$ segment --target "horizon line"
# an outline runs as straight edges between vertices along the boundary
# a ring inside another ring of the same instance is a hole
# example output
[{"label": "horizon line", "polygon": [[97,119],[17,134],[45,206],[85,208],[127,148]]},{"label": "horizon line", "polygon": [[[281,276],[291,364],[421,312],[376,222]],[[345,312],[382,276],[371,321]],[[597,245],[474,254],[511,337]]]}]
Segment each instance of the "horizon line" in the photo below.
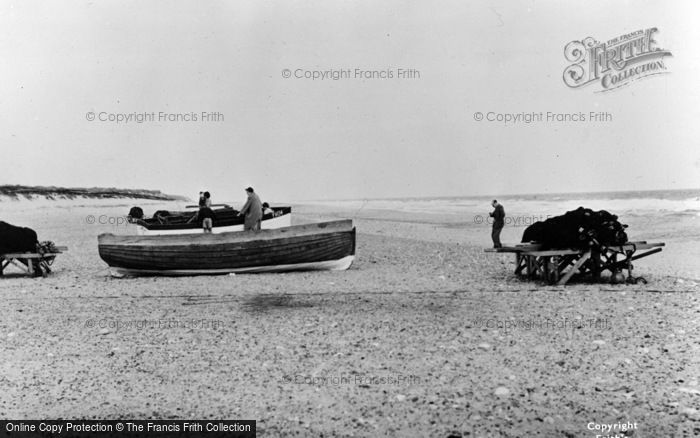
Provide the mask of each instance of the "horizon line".
[{"label": "horizon line", "polygon": [[533,196],[538,196],[545,195],[549,196],[556,195],[609,194],[618,193],[648,193],[672,191],[676,192],[691,191],[700,191],[700,188],[682,188],[680,189],[656,189],[634,190],[615,190],[593,191],[563,192],[517,193],[503,194],[495,196],[491,194],[469,195],[444,195],[437,196],[433,195],[417,196],[379,197],[347,198],[324,198],[297,200],[294,202],[318,202],[339,201],[392,200],[419,199],[431,198],[438,199],[465,198],[476,198],[495,199],[512,197]]}]

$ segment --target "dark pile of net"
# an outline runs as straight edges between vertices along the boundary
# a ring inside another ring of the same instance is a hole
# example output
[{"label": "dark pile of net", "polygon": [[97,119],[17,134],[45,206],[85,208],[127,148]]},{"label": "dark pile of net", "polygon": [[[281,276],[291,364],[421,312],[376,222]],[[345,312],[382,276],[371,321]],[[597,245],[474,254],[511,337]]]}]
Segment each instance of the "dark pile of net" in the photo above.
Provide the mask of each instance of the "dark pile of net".
[{"label": "dark pile of net", "polygon": [[626,232],[627,225],[619,223],[617,216],[604,210],[596,211],[587,208],[579,207],[578,209],[566,212],[564,215],[552,217],[544,221],[539,221],[526,228],[523,234],[522,242],[536,242],[542,244],[542,249],[564,249],[568,248],[575,249],[601,248],[607,246],[621,245],[629,241]]},{"label": "dark pile of net", "polygon": [[32,253],[36,251],[36,246],[38,242],[37,233],[30,228],[15,226],[5,222],[0,221],[0,254],[30,252]]}]

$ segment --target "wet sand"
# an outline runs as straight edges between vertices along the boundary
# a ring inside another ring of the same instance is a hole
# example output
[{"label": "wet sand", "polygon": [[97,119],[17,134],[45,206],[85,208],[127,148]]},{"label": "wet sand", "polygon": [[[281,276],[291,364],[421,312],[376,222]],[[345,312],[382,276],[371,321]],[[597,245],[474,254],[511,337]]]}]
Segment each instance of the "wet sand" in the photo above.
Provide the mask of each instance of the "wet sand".
[{"label": "wet sand", "polygon": [[[36,228],[41,240],[52,240],[71,249],[56,260],[54,274],[45,279],[7,278],[0,280],[0,294],[4,302],[0,324],[0,417],[8,418],[256,419],[260,436],[451,436],[488,437],[555,436],[596,437],[591,424],[638,423],[634,436],[691,436],[700,423],[700,345],[698,338],[700,307],[698,275],[652,256],[636,268],[648,285],[575,284],[559,288],[514,278],[512,256],[482,252],[489,239],[489,230],[466,219],[369,211],[340,211],[311,206],[294,207],[297,222],[352,216],[358,229],[357,261],[349,271],[175,278],[112,279],[97,253],[97,233],[115,231],[116,226],[85,223],[87,215],[123,215],[124,207],[83,207],[13,212],[3,220]],[[504,240],[511,243],[522,230],[504,230]]]}]

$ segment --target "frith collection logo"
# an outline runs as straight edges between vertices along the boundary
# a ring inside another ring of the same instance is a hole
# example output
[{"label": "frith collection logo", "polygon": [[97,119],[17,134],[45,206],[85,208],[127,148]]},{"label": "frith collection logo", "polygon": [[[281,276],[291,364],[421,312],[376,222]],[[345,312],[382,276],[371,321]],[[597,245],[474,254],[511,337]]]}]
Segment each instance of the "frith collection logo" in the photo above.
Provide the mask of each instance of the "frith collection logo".
[{"label": "frith collection logo", "polygon": [[614,90],[642,78],[659,74],[668,73],[664,60],[664,56],[672,56],[670,51],[660,48],[654,38],[658,28],[651,28],[622,35],[605,42],[600,42],[591,37],[586,38],[580,41],[572,41],[565,46],[565,57],[571,64],[564,70],[563,79],[565,84],[571,88],[578,88],[595,83],[599,83],[601,88],[598,92]]}]

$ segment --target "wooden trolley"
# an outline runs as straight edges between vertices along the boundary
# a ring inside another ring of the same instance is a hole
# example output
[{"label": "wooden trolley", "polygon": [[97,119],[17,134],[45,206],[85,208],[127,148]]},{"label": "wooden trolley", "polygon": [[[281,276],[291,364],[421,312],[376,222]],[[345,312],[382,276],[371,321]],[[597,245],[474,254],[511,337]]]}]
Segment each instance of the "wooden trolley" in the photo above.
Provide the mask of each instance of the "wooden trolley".
[{"label": "wooden trolley", "polygon": [[494,249],[487,249],[486,252],[515,253],[516,259],[515,274],[530,279],[538,278],[551,284],[564,285],[576,274],[583,276],[589,275],[594,280],[599,279],[602,272],[608,270],[613,274],[626,269],[628,271],[627,282],[634,282],[632,261],[636,260],[661,251],[665,243],[649,243],[645,241],[627,242],[623,245],[586,249],[555,249],[543,250],[541,244],[532,243]]},{"label": "wooden trolley", "polygon": [[14,253],[0,254],[0,277],[4,275],[4,269],[10,265],[13,265],[21,270],[23,274],[31,276],[41,276],[46,277],[51,271],[51,266],[57,256],[68,249],[64,246],[53,246],[51,252],[19,253]]}]

